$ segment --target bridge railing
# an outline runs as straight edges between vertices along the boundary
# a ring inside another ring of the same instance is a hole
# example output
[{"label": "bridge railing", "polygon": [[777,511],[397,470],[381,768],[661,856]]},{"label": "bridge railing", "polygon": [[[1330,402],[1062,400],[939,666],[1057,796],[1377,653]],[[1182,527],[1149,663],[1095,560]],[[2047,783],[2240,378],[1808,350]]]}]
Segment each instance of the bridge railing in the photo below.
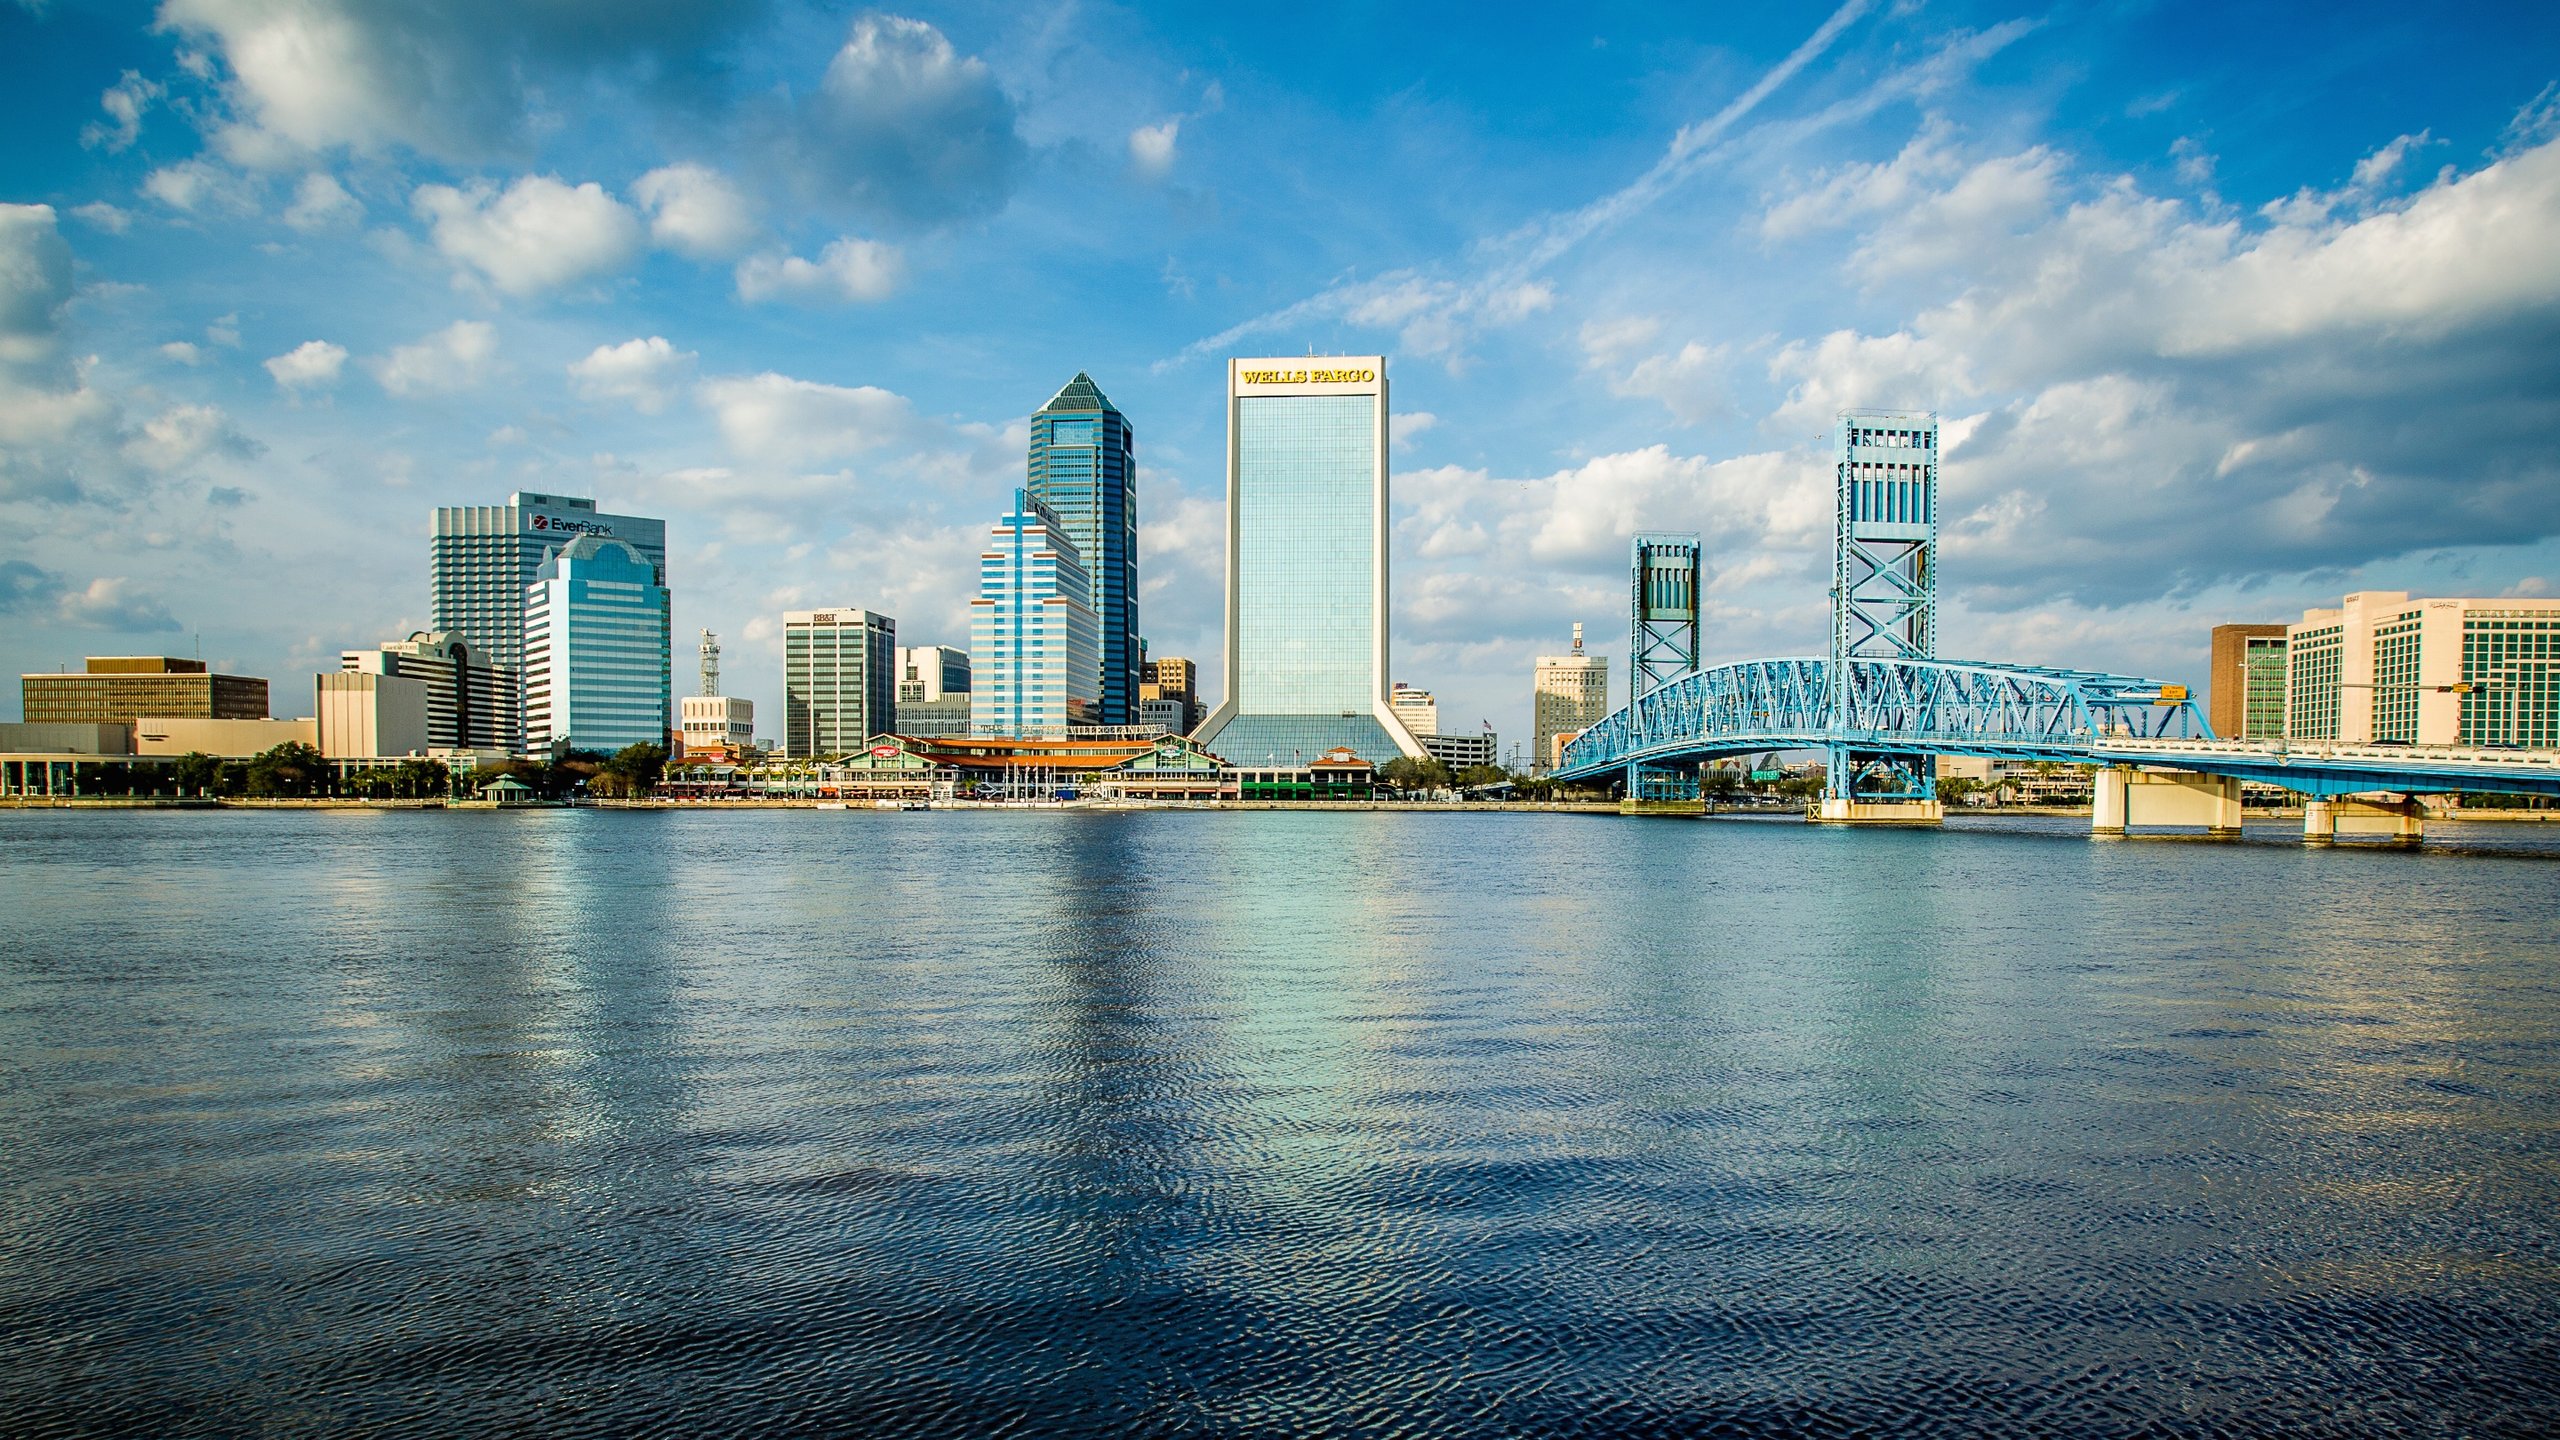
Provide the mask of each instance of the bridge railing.
[{"label": "bridge railing", "polygon": [[1682,678],[1607,716],[1567,746],[1557,773],[1571,779],[1664,752],[1710,748],[1719,740],[1750,748],[1831,745],[1890,751],[1903,748],[2079,749],[2105,738],[2212,739],[2211,729],[2193,703],[2158,682],[2103,673],[1951,661],[1852,658],[1835,671],[1827,658],[1801,657],[1744,662],[1707,669]]}]

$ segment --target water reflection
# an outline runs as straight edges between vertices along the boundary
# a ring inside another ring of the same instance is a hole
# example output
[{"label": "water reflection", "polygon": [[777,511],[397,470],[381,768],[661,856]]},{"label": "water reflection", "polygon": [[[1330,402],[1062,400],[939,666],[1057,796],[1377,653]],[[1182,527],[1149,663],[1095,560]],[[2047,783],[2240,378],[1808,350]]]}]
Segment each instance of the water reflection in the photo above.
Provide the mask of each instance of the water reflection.
[{"label": "water reflection", "polygon": [[883,1434],[2024,1430],[2422,1428],[2451,1413],[2496,1431],[2560,1400],[2533,1338],[2560,1328],[2560,1000],[2548,862],[2237,846],[2100,846],[2061,832],[1859,835],[1794,826],[1637,824],[1571,816],[546,813],[520,816],[0,815],[13,951],[0,959],[1,1376],[29,1433],[521,1428],[532,1395],[550,1431],[828,1429]]}]

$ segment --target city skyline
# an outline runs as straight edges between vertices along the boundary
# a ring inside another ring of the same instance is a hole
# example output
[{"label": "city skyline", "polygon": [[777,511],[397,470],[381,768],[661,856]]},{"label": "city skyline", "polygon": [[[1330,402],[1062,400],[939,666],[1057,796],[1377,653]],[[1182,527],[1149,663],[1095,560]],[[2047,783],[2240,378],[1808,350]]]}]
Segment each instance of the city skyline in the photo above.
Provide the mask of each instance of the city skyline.
[{"label": "city skyline", "polygon": [[[1526,736],[1525,673],[1581,619],[1621,667],[1619,554],[1635,529],[1698,529],[1707,540],[1707,658],[1819,652],[1830,414],[1865,405],[1937,410],[1946,436],[1943,653],[2105,667],[2203,684],[2211,622],[2285,619],[2343,593],[2547,594],[2560,574],[2536,358],[2560,300],[2546,235],[2560,218],[2548,17],[2483,7],[2414,18],[2349,6],[2322,30],[2225,19],[2201,47],[2202,11],[2041,18],[1971,6],[1845,7],[1831,15],[1541,17],[1498,37],[1404,16],[1385,45],[1281,46],[1267,16],[1056,27],[1054,11],[682,8],[594,46],[500,15],[477,31],[359,15],[315,53],[351,85],[271,62],[282,19],[198,0],[148,15],[0,10],[15,153],[0,162],[0,272],[8,276],[0,664],[44,672],[94,653],[195,653],[227,673],[293,677],[432,623],[411,562],[429,509],[535,490],[668,520],[678,632],[731,636],[733,688],[780,714],[780,613],[847,600],[897,616],[911,642],[962,644],[977,534],[1021,477],[1028,413],[1065,373],[1090,372],[1149,437],[1139,559],[1143,634],[1218,672],[1223,518],[1217,369],[1230,354],[1385,351],[1397,366],[1391,562],[1395,675]],[[1562,69],[1533,105],[1504,80],[1529,64]],[[2253,79],[2280,69],[2288,109],[2271,117]],[[1294,22],[1345,38],[1364,22],[1320,15]]]}]

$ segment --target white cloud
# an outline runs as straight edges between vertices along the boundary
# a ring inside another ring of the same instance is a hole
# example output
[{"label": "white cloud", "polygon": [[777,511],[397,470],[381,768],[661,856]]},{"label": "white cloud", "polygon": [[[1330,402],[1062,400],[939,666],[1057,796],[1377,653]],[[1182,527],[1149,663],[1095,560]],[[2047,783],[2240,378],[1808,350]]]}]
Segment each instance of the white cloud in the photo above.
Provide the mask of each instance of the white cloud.
[{"label": "white cloud", "polygon": [[1391,415],[1389,429],[1393,444],[1399,448],[1409,445],[1420,436],[1437,427],[1439,418],[1431,412],[1401,412]]},{"label": "white cloud", "polygon": [[169,408],[143,425],[141,433],[126,442],[125,452],[139,463],[163,474],[177,473],[207,458],[218,455],[244,459],[257,453],[257,447],[238,431],[224,411],[209,405],[180,405]]},{"label": "white cloud", "polygon": [[189,341],[172,341],[161,345],[158,350],[163,356],[178,363],[192,367],[200,364],[205,357],[201,347]]},{"label": "white cloud", "polygon": [[457,321],[453,325],[369,363],[378,381],[387,392],[401,396],[461,390],[475,386],[484,378],[495,353],[495,332],[489,322]]},{"label": "white cloud", "polygon": [[164,0],[158,23],[198,47],[181,52],[181,67],[221,86],[224,103],[205,122],[226,156],[265,168],[341,147],[368,154],[403,147],[444,161],[475,161],[522,142],[534,95],[574,105],[590,81],[706,72],[721,63],[725,35],[755,17],[758,6],[690,0],[634,5],[625,0],[544,0],[538,4],[464,3],[414,5],[315,0]]},{"label": "white cloud", "polygon": [[757,226],[749,203],[743,193],[717,170],[690,163],[662,167],[643,174],[631,187],[631,195],[650,216],[650,234],[659,245],[696,259],[720,259],[736,254],[754,239]]},{"label": "white cloud", "polygon": [[568,373],[577,392],[590,400],[621,399],[644,413],[658,413],[671,397],[673,386],[695,358],[694,352],[679,352],[663,337],[654,336],[613,345],[600,345],[586,357],[569,365]]},{"label": "white cloud", "polygon": [[364,206],[332,176],[324,172],[313,172],[305,175],[298,185],[294,199],[282,216],[293,229],[309,232],[357,223],[365,216]]},{"label": "white cloud", "polygon": [[246,213],[255,207],[237,175],[202,159],[192,159],[153,170],[146,175],[141,188],[144,195],[180,212],[197,213],[216,211]]},{"label": "white cloud", "polygon": [[118,83],[101,94],[101,105],[108,117],[108,122],[94,122],[83,129],[81,139],[84,146],[105,149],[112,153],[130,148],[138,139],[143,116],[151,103],[163,95],[163,86],[127,69]]},{"label": "white cloud", "polygon": [[1140,174],[1152,179],[1161,178],[1169,173],[1175,161],[1181,118],[1176,117],[1153,126],[1142,126],[1132,130],[1128,138],[1128,147],[1132,163]]},{"label": "white cloud", "polygon": [[624,267],[640,252],[642,231],[634,213],[592,181],[573,187],[550,175],[522,176],[500,193],[482,181],[462,189],[441,185],[421,186],[412,200],[417,213],[430,221],[435,245],[449,258],[479,273],[504,292],[521,295],[561,286]]},{"label": "white cloud", "polygon": [[913,435],[917,425],[912,406],[903,396],[875,387],[838,387],[769,372],[749,377],[724,377],[703,382],[696,393],[711,411],[729,447],[745,460],[771,465],[798,467],[842,460]]},{"label": "white cloud", "polygon": [[270,358],[262,363],[280,387],[290,392],[336,384],[348,355],[347,349],[333,343],[312,339],[286,353]]},{"label": "white cloud", "polygon": [[1003,205],[1029,156],[1017,129],[1015,109],[983,59],[959,55],[943,33],[924,21],[873,12],[859,17],[799,115],[795,172],[813,203],[831,207],[849,203],[863,215],[907,223],[929,224],[991,213]]},{"label": "white cloud", "polygon": [[92,202],[74,208],[68,213],[101,230],[113,234],[124,234],[130,229],[131,214],[108,202]]},{"label": "white cloud", "polygon": [[883,300],[895,289],[902,259],[894,245],[846,236],[829,244],[816,261],[785,255],[757,256],[740,263],[735,276],[739,297],[750,302],[784,299],[860,302]]}]

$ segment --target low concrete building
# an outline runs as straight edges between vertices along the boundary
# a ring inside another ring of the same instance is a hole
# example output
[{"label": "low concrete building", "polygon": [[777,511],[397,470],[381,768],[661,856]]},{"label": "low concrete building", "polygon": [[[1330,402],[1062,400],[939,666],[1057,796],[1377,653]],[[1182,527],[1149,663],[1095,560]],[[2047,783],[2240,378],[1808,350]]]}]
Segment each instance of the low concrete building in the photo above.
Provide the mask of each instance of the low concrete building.
[{"label": "low concrete building", "polygon": [[425,754],[430,742],[430,687],[424,680],[401,675],[344,670],[315,676],[316,744],[321,753],[332,760],[401,757]]},{"label": "low concrete building", "polygon": [[133,728],[127,723],[0,723],[0,752],[75,755],[120,756],[133,754]]},{"label": "low concrete building", "polygon": [[1499,764],[1498,735],[1491,730],[1476,734],[1417,734],[1426,751],[1455,773],[1470,767]]},{"label": "low concrete building", "polygon": [[139,717],[135,722],[135,754],[143,756],[176,756],[194,753],[229,759],[249,759],[285,743],[300,743],[318,748],[317,722],[313,719],[282,720],[266,719],[218,719],[187,717]]},{"label": "low concrete building", "polygon": [[680,699],[680,750],[683,757],[738,761],[753,751],[754,703],[745,697],[722,695],[695,695]]}]

